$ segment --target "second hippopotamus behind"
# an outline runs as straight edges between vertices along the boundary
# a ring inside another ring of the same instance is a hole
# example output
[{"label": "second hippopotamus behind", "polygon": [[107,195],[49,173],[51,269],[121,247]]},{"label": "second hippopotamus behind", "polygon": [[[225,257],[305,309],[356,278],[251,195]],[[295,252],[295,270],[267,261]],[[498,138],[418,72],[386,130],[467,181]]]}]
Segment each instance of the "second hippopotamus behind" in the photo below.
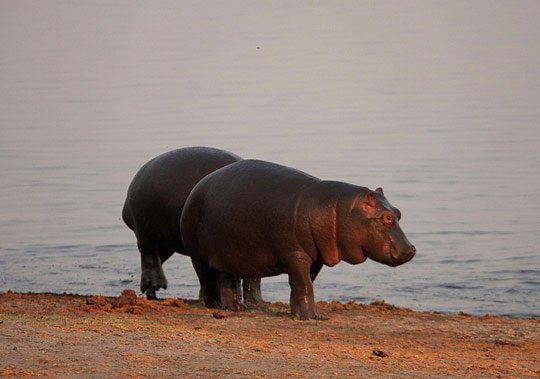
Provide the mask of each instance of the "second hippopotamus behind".
[{"label": "second hippopotamus behind", "polygon": [[416,249],[407,239],[399,225],[400,211],[389,203],[380,188],[374,191],[367,188],[341,182],[321,180],[295,169],[259,160],[243,160],[220,169],[202,179],[191,192],[186,202],[180,221],[180,231],[185,248],[192,261],[204,293],[205,304],[209,307],[236,299],[234,277],[265,277],[288,273],[291,290],[290,301],[292,315],[304,319],[317,318],[312,283],[323,265],[334,266],[342,260],[351,264],[360,264],[368,258],[392,266],[398,266],[412,259]]},{"label": "second hippopotamus behind", "polygon": [[[180,217],[186,200],[193,187],[206,175],[229,164],[242,160],[238,156],[227,151],[208,147],[187,147],[167,152],[152,159],[141,167],[130,184],[122,212],[123,221],[135,232],[141,261],[141,291],[150,299],[157,299],[156,292],[161,288],[167,288],[167,281],[161,265],[175,253],[186,254],[181,239],[179,228]],[[251,278],[243,281],[243,295],[245,303],[255,303],[263,301],[260,292],[260,278]],[[228,303],[219,306],[230,306]]]}]

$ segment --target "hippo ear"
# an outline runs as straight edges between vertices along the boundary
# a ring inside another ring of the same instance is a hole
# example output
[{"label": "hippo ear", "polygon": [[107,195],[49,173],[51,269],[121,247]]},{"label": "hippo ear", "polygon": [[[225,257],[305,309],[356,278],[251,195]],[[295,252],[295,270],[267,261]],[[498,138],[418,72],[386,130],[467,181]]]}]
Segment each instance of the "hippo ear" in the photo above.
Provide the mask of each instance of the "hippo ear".
[{"label": "hippo ear", "polygon": [[382,187],[378,187],[375,191],[379,193],[384,196],[383,188]]},{"label": "hippo ear", "polygon": [[361,202],[360,206],[363,211],[368,217],[373,215],[374,214],[377,207],[376,199],[375,196],[374,192],[370,191],[369,191],[362,202]]}]

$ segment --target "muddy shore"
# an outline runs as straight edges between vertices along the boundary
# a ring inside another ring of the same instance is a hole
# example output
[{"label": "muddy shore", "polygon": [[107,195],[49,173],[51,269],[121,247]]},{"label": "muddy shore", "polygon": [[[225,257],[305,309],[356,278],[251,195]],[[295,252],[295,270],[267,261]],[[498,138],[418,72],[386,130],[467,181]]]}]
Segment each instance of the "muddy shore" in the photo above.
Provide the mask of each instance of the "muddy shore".
[{"label": "muddy shore", "polygon": [[125,291],[119,298],[75,295],[0,293],[0,376],[29,377],[198,377],[322,378],[335,377],[435,378],[462,377],[487,378],[540,378],[540,320],[496,317],[492,316],[446,315],[413,311],[380,302],[367,305],[355,303],[318,302],[318,311],[328,319],[312,321],[299,321],[290,318],[288,304],[268,303],[238,313],[205,309],[198,301],[175,299],[152,301],[136,297],[134,291]]}]

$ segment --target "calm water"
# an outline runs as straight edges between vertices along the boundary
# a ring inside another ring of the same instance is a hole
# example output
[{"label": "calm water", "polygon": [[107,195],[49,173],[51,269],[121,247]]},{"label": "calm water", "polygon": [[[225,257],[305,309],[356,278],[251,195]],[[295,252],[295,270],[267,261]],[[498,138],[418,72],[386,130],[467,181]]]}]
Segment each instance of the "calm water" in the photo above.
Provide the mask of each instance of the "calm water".
[{"label": "calm water", "polygon": [[[402,227],[419,251],[413,262],[394,269],[373,262],[324,268],[316,282],[316,299],[369,302],[378,299],[419,310],[540,316],[540,48],[540,2],[534,1],[459,1],[305,2],[194,2],[94,1],[90,2],[36,1],[2,1],[0,10],[0,290],[117,295],[124,288],[137,289],[141,271],[134,237],[119,217],[128,183],[141,165],[154,156],[177,147],[199,145],[222,147],[242,156],[269,160],[293,166],[325,179],[341,180],[374,188],[382,185],[389,200],[403,212]],[[164,266],[170,287],[162,296],[197,297],[198,283],[188,259],[177,254]],[[263,279],[263,294],[267,300],[288,301],[289,291],[286,276]]]}]

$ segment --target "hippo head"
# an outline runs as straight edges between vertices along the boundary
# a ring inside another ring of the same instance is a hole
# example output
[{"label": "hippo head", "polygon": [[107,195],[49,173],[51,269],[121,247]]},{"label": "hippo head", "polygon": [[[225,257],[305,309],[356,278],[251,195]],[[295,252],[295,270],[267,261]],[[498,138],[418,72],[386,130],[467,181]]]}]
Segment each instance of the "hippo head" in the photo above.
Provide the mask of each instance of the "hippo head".
[{"label": "hippo head", "polygon": [[343,236],[345,240],[342,246],[342,259],[353,264],[362,262],[367,258],[391,266],[397,266],[407,262],[415,256],[416,248],[410,243],[399,225],[401,213],[398,209],[392,206],[384,196],[382,188],[378,188],[374,191],[368,191],[365,195],[357,197],[353,205],[349,210],[349,216],[346,224],[346,235]]}]

